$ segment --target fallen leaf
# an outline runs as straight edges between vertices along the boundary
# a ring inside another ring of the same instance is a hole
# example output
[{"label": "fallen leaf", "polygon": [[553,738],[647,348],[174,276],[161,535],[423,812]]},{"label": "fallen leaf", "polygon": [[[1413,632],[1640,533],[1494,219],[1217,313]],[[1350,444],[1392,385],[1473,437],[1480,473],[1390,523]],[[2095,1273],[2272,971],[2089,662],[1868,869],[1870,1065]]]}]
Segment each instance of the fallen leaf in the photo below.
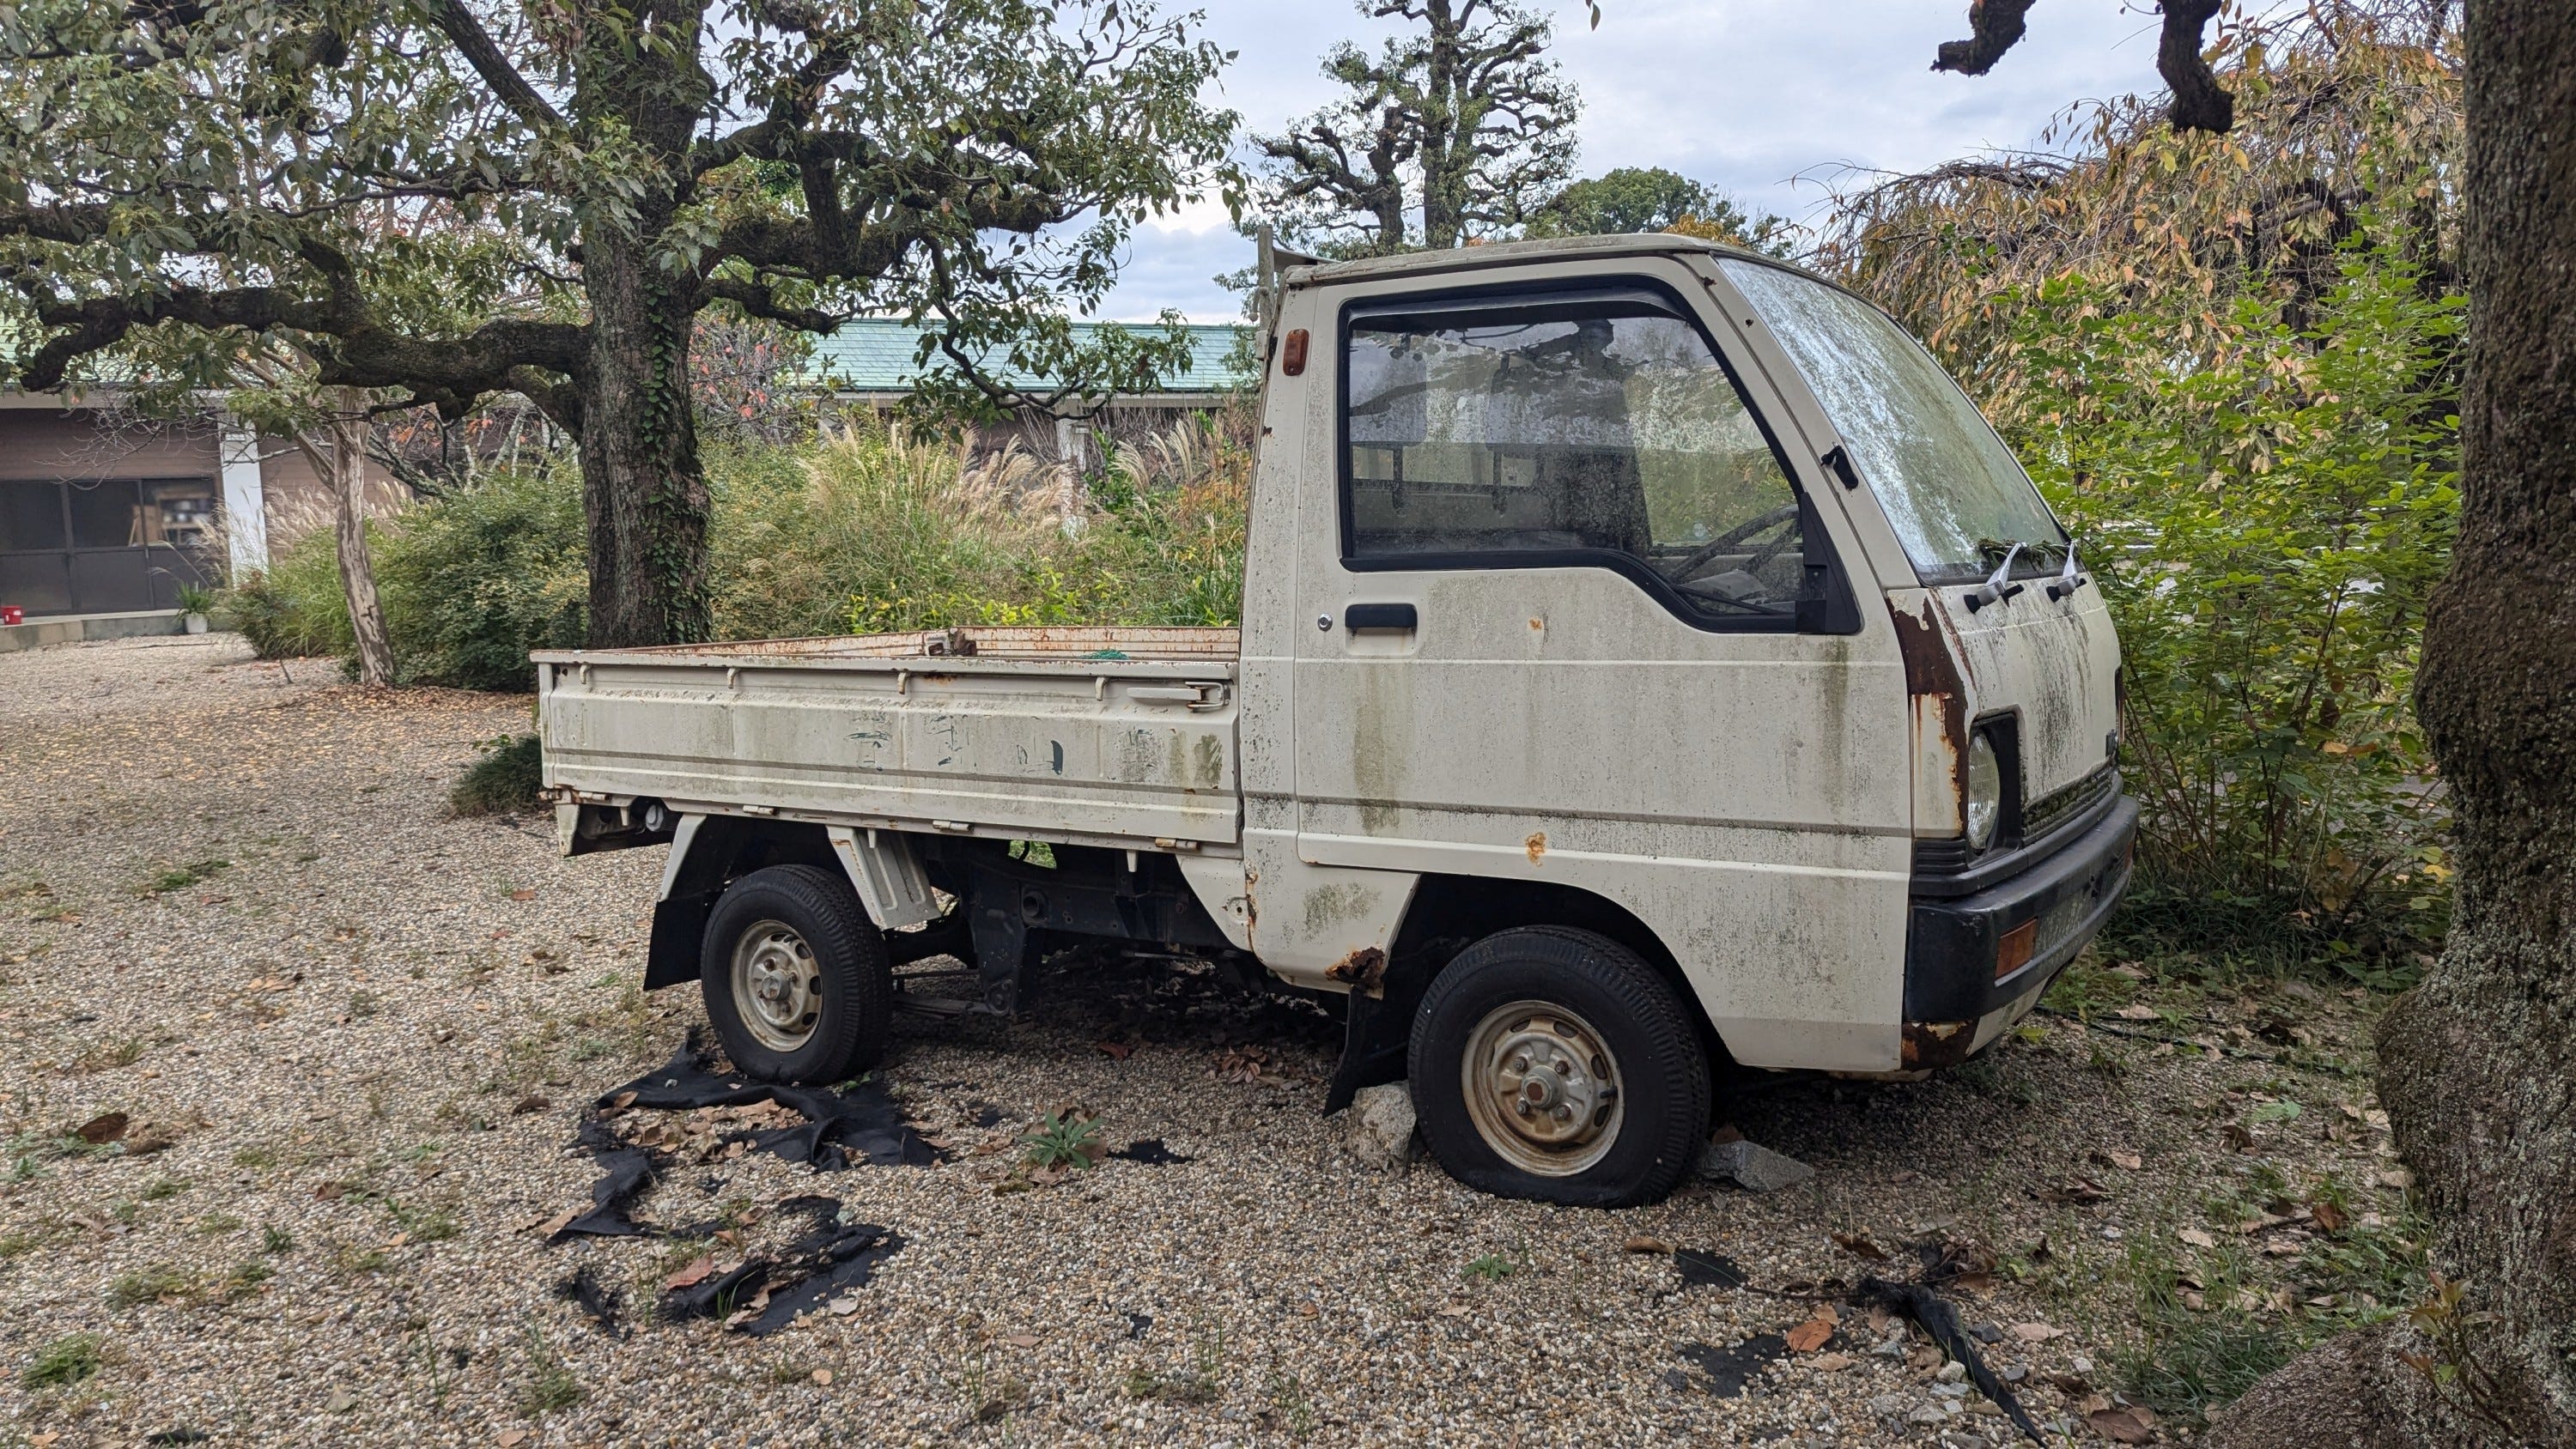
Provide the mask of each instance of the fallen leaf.
[{"label": "fallen leaf", "polygon": [[2154,1008],[2141,1004],[2133,1004],[2117,1009],[2114,1015],[2125,1020],[2140,1021],[2158,1020],[2159,1013]]},{"label": "fallen leaf", "polygon": [[1836,1232],[1831,1234],[1832,1240],[1846,1251],[1870,1261],[1885,1261],[1889,1255],[1865,1234],[1849,1234]]},{"label": "fallen leaf", "polygon": [[1674,1251],[1673,1245],[1659,1238],[1649,1235],[1639,1234],[1627,1238],[1623,1245],[1623,1251],[1630,1253],[1653,1254],[1669,1254]]},{"label": "fallen leaf", "polygon": [[2015,1337],[2026,1343],[2038,1344],[2062,1335],[2065,1331],[2044,1323],[2034,1321],[2015,1324],[2009,1330]]},{"label": "fallen leaf", "polygon": [[2090,1153],[2091,1160],[2101,1165],[2114,1166],[2129,1171],[2142,1170],[2144,1158],[2139,1153],[2115,1149]]},{"label": "fallen leaf", "polygon": [[1133,1049],[1129,1044],[1104,1040],[1094,1043],[1094,1049],[1116,1060],[1123,1061],[1129,1057]]},{"label": "fallen leaf", "polygon": [[335,1387],[328,1396],[324,1406],[327,1412],[342,1413],[353,1407],[356,1401],[354,1396],[346,1387]]},{"label": "fallen leaf", "polygon": [[523,1115],[548,1111],[551,1107],[551,1102],[542,1096],[530,1095],[521,1099],[512,1109],[512,1115]]},{"label": "fallen leaf", "polygon": [[1849,1368],[1854,1361],[1849,1355],[1838,1353],[1822,1354],[1810,1362],[1810,1367],[1817,1372],[1836,1372]]},{"label": "fallen leaf", "polygon": [[75,1129],[77,1135],[85,1142],[95,1145],[101,1145],[122,1139],[129,1125],[128,1114],[118,1111],[112,1111],[93,1118]]},{"label": "fallen leaf", "polygon": [[663,1282],[663,1289],[667,1292],[687,1288],[704,1280],[713,1270],[712,1256],[701,1254],[667,1276]]},{"label": "fallen leaf", "polygon": [[2096,1432],[2113,1441],[2125,1444],[2143,1444],[2151,1442],[2153,1435],[2153,1416],[2141,1408],[2132,1407],[2088,1414],[2088,1422]]},{"label": "fallen leaf", "polygon": [[319,1200],[327,1202],[336,1202],[344,1196],[347,1190],[345,1183],[334,1181],[317,1185],[313,1195]]},{"label": "fallen leaf", "polygon": [[1811,1318],[1789,1330],[1785,1336],[1788,1346],[1795,1352],[1808,1353],[1820,1348],[1830,1339],[1837,1322],[1837,1315],[1831,1304],[1819,1306]]},{"label": "fallen leaf", "polygon": [[851,1294],[831,1299],[826,1306],[831,1313],[837,1316],[848,1316],[857,1312],[861,1305],[860,1300]]},{"label": "fallen leaf", "polygon": [[2376,1180],[2381,1187],[2402,1191],[2411,1187],[2413,1183],[2413,1175],[2409,1170],[2402,1168],[2383,1170],[2377,1174]]},{"label": "fallen leaf", "polygon": [[525,1443],[529,1436],[529,1431],[519,1428],[513,1428],[501,1432],[496,1438],[496,1444],[502,1449],[515,1449],[519,1445]]},{"label": "fallen leaf", "polygon": [[2196,1228],[2184,1228],[2178,1230],[2176,1235],[2179,1240],[2187,1245],[2204,1249],[2212,1249],[2217,1245],[2214,1236],[2207,1232]]},{"label": "fallen leaf", "polygon": [[1470,1311],[1465,1305],[1453,1305],[1437,1310],[1441,1316],[1456,1317],[1466,1317]]},{"label": "fallen leaf", "polygon": [[567,1228],[580,1214],[579,1209],[567,1209],[538,1225],[538,1230],[543,1236],[551,1237]]},{"label": "fallen leaf", "polygon": [[834,1380],[834,1372],[828,1368],[818,1368],[812,1372],[811,1376],[812,1381],[819,1386],[829,1386]]},{"label": "fallen leaf", "polygon": [[1718,1126],[1711,1134],[1709,1141],[1711,1145],[1723,1145],[1734,1142],[1744,1140],[1743,1132],[1730,1122]]},{"label": "fallen leaf", "polygon": [[2348,1221],[2345,1211],[2329,1200],[2320,1200],[2310,1205],[2312,1219],[2320,1230],[2330,1234],[2340,1232]]},{"label": "fallen leaf", "polygon": [[1006,1336],[1003,1341],[1013,1346],[1025,1349],[1037,1347],[1041,1339],[1034,1335],[1020,1334]]}]

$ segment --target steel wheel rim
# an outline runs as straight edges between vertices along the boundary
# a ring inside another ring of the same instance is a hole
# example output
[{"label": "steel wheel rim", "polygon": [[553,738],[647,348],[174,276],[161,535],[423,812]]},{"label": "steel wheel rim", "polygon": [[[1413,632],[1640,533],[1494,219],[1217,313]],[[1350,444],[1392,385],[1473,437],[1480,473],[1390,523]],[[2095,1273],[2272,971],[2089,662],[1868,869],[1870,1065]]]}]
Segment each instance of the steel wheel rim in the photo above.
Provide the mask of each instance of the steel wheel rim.
[{"label": "steel wheel rim", "polygon": [[1513,1167],[1544,1177],[1568,1177],[1592,1168],[1615,1144],[1624,1116],[1624,1094],[1617,1060],[1600,1032],[1578,1014],[1554,1003],[1520,999],[1489,1011],[1470,1033],[1461,1068],[1461,1084],[1471,1120],[1488,1146]]},{"label": "steel wheel rim", "polygon": [[811,1040],[822,1009],[822,971],[811,947],[795,929],[775,920],[761,920],[738,936],[730,973],[733,1000],[738,1018],[755,1041],[773,1052],[794,1053]]}]

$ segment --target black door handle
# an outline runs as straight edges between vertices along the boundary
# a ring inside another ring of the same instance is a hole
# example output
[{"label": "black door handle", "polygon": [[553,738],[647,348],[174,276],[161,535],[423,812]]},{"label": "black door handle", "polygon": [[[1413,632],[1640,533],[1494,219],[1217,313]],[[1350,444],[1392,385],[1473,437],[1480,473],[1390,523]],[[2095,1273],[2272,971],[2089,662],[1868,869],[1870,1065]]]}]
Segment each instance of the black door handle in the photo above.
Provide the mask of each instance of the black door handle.
[{"label": "black door handle", "polygon": [[1419,627],[1416,606],[1410,603],[1355,603],[1346,606],[1343,618],[1345,629],[1354,632],[1374,629],[1412,631]]}]

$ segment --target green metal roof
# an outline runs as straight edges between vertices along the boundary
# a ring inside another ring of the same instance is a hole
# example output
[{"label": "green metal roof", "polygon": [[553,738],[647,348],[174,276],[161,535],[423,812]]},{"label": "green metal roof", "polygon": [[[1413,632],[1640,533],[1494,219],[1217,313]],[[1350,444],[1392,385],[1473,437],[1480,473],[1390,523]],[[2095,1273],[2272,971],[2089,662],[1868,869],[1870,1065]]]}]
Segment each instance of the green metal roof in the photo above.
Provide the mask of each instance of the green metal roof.
[{"label": "green metal roof", "polygon": [[[833,333],[814,339],[801,381],[849,392],[897,392],[909,390],[919,372],[914,360],[924,330],[896,319],[861,318],[842,323]],[[1155,392],[1224,394],[1243,385],[1228,363],[1239,329],[1231,324],[1193,324],[1186,327],[1192,341],[1192,363],[1183,374],[1166,380]],[[987,370],[1007,385],[1036,388],[1047,385],[1047,380],[1005,365],[997,357]],[[1078,341],[1087,342],[1107,323],[1077,322],[1071,325]],[[1139,333],[1158,332],[1159,323],[1126,324]]]}]

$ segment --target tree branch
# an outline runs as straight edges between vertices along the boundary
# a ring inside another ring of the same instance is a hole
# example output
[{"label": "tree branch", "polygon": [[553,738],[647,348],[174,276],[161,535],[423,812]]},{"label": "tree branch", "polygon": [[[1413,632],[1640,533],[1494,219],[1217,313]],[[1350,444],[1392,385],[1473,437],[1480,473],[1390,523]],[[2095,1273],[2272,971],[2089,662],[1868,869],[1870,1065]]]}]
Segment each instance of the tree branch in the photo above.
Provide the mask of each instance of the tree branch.
[{"label": "tree branch", "polygon": [[562,116],[509,62],[493,39],[460,0],[430,0],[425,7],[433,21],[505,104],[531,127],[540,131],[560,131],[566,128]]},{"label": "tree branch", "polygon": [[722,276],[710,276],[700,283],[701,298],[732,302],[747,314],[813,333],[828,333],[848,318],[845,314],[789,305],[779,301],[772,286],[766,283]]},{"label": "tree branch", "polygon": [[2163,20],[2158,52],[2158,72],[2173,93],[2167,117],[2175,129],[2224,134],[2233,126],[2233,96],[2221,86],[2202,53],[2205,24],[2219,11],[2221,0],[2163,0]]},{"label": "tree branch", "polygon": [[1970,39],[1945,42],[1938,47],[1932,70],[1951,71],[1969,75],[1985,75],[2026,33],[2025,17],[2035,0],[1971,0],[1969,15],[1972,32]]}]

